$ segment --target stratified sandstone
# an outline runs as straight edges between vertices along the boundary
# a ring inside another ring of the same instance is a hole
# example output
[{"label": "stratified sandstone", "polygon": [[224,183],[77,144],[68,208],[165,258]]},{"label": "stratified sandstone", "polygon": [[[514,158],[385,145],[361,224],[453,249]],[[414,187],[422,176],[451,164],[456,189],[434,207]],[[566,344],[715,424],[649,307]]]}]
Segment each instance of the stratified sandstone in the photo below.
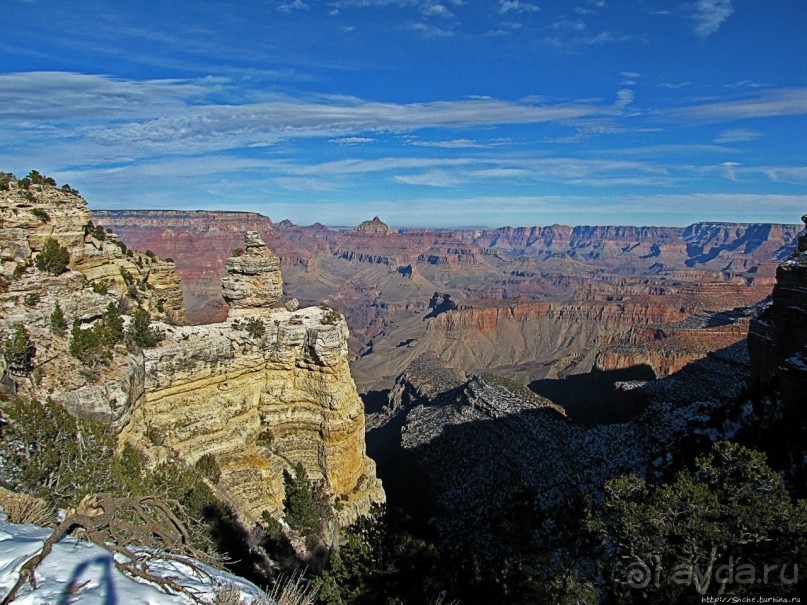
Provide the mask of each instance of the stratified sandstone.
[{"label": "stratified sandstone", "polygon": [[220,485],[245,519],[255,522],[265,510],[276,516],[282,513],[283,491],[282,471],[300,461],[312,479],[321,480],[340,508],[342,519],[349,520],[368,511],[372,503],[384,500],[383,490],[375,475],[375,464],[365,455],[363,407],[354,386],[347,361],[347,327],[342,319],[321,308],[308,308],[292,312],[278,309],[264,315],[267,327],[264,337],[256,339],[228,324],[174,328],[168,340],[159,347],[145,351],[145,385],[143,397],[138,402],[122,437],[143,449],[155,462],[175,455],[191,464],[206,454],[212,454],[223,471]]},{"label": "stratified sandstone", "polygon": [[225,265],[226,274],[222,279],[222,291],[223,297],[230,307],[232,317],[242,311],[253,312],[268,309],[280,300],[283,294],[283,286],[280,268],[280,258],[269,250],[257,231],[248,231],[244,238],[243,254],[229,258]]},{"label": "stratified sandstone", "polygon": [[[271,309],[283,293],[278,259],[255,232],[246,234],[244,255],[230,259],[224,289],[232,306],[231,313],[242,321],[196,327],[158,323],[166,338],[158,347],[130,352],[121,344],[116,347],[109,361],[90,369],[69,354],[69,328],[64,336],[51,333],[50,316],[58,301],[69,326],[75,320],[85,329],[101,318],[110,303],[119,306],[128,322],[127,312],[142,304],[154,318],[180,324],[184,314],[174,263],[125,248],[110,231],[91,228],[86,202],[75,194],[44,184],[23,189],[15,179],[0,194],[0,336],[5,337],[19,325],[25,326],[37,347],[32,375],[10,376],[0,355],[0,373],[4,374],[4,388],[21,396],[53,399],[77,416],[95,418],[120,433],[121,440],[136,444],[153,463],[170,458],[190,464],[210,453],[223,470],[218,488],[246,521],[256,521],[265,510],[276,516],[282,513],[283,472],[298,462],[331,494],[341,519],[348,522],[385,497],[371,460],[365,454],[363,409],[348,368],[347,327],[341,315],[324,307]],[[70,269],[57,277],[39,271],[32,265],[46,237],[52,237],[70,252]],[[244,328],[248,319],[264,321],[265,333],[257,338]]]}]

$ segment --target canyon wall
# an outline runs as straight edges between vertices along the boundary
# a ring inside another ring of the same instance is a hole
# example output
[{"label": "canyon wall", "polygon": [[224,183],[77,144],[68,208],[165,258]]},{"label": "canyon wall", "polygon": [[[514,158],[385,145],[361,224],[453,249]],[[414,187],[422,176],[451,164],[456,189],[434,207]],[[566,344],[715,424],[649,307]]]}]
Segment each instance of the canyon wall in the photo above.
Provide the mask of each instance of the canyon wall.
[{"label": "canyon wall", "polygon": [[[779,267],[770,305],[752,323],[749,338],[749,350],[752,361],[752,384],[761,389],[777,388],[786,413],[798,426],[803,427],[807,424],[807,346],[807,232],[799,238],[798,247]],[[807,227],[807,215],[801,218]]]},{"label": "canyon wall", "polygon": [[[268,250],[256,231],[237,237],[241,253],[225,263],[229,273],[219,288],[233,308],[230,322],[201,326],[183,326],[180,283],[172,262],[159,260],[152,252],[136,252],[119,241],[114,232],[88,225],[90,215],[85,201],[74,193],[44,184],[23,188],[15,178],[0,194],[0,332],[5,340],[22,324],[34,343],[32,370],[11,368],[4,356],[0,360],[4,389],[20,396],[53,400],[77,416],[90,417],[111,426],[122,442],[133,443],[152,464],[171,459],[190,464],[209,454],[222,471],[216,488],[248,524],[258,520],[264,511],[279,517],[283,509],[283,472],[300,462],[312,479],[320,482],[336,508],[339,520],[348,523],[385,497],[372,460],[365,453],[363,408],[348,366],[348,329],[342,315],[324,306],[298,309],[292,304],[275,307],[283,294],[278,257]],[[164,339],[148,349],[119,343],[92,367],[70,355],[70,329],[60,334],[52,330],[50,318],[58,301],[67,322],[87,329],[97,324],[111,305],[120,310],[125,326],[131,322],[130,313],[138,306],[148,309]],[[70,262],[67,271],[52,276],[32,266],[49,236],[68,249]]]},{"label": "canyon wall", "polygon": [[[744,338],[748,321],[739,317],[731,324],[712,325],[698,313],[717,313],[754,305],[771,293],[777,262],[786,255],[799,229],[794,225],[695,224],[685,228],[651,227],[574,227],[560,226],[467,230],[392,229],[377,217],[350,230],[328,229],[318,224],[307,227],[223,212],[218,226],[214,213],[193,213],[98,211],[97,218],[137,242],[147,237],[152,249],[177,255],[186,299],[202,304],[190,312],[191,322],[222,321],[228,310],[212,284],[225,271],[221,232],[228,232],[227,250],[240,246],[232,231],[239,219],[245,231],[252,223],[279,258],[287,294],[307,304],[324,300],[344,313],[351,331],[349,346],[353,375],[361,391],[389,388],[402,367],[427,350],[436,351],[462,371],[493,370],[523,382],[595,369],[620,369],[645,359],[659,376],[675,371],[691,360]],[[458,308],[447,314],[435,313],[428,303],[435,293],[447,294]]]}]

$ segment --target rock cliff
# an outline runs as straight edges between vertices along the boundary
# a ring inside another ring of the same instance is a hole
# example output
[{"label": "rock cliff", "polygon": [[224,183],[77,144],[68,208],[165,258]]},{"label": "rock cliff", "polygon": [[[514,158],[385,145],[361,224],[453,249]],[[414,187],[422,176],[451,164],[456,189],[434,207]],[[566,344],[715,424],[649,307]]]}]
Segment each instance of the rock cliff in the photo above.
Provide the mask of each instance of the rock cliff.
[{"label": "rock cliff", "polygon": [[[255,522],[265,510],[276,517],[283,512],[283,472],[299,461],[312,479],[322,482],[333,499],[341,520],[348,522],[368,512],[373,502],[382,502],[385,495],[375,474],[375,465],[365,452],[363,407],[350,374],[347,351],[348,329],[341,315],[327,308],[309,308],[292,311],[264,306],[279,300],[278,260],[253,231],[244,238],[245,254],[227,260],[228,276],[222,282],[236,320],[230,323],[174,328],[161,346],[145,351],[143,396],[134,405],[133,415],[121,438],[137,445],[156,461],[175,456],[191,463],[210,453],[221,470],[220,486],[246,520]],[[241,319],[263,321],[263,335],[242,328]]]},{"label": "rock cliff", "polygon": [[[98,368],[88,368],[69,354],[69,334],[57,335],[51,329],[51,317],[58,303],[68,326],[76,320],[81,328],[93,326],[111,304],[126,311],[138,305],[148,310],[153,318],[180,324],[184,318],[180,280],[172,263],[130,250],[111,233],[92,225],[86,201],[69,187],[58,188],[41,177],[33,182],[27,177],[23,179],[10,178],[0,192],[0,331],[5,338],[18,326],[24,326],[36,347],[32,372],[23,376],[5,376],[5,389],[24,397],[50,398],[66,407],[74,414],[97,419],[119,429],[127,422],[133,401],[139,397],[143,386],[142,355],[119,346],[112,351],[110,363]],[[69,263],[64,272],[54,275],[35,267],[35,261],[49,238],[67,251]],[[6,371],[6,362],[0,357],[0,369]]]},{"label": "rock cliff", "polygon": [[[807,399],[807,232],[799,238],[797,249],[778,267],[776,275],[777,280],[772,295],[770,304],[751,325],[749,341],[753,373],[752,384],[761,389],[777,388],[787,416],[803,427],[807,419],[807,409],[804,404]],[[807,227],[807,214],[801,218]]]},{"label": "rock cliff", "polygon": [[[365,453],[363,408],[350,373],[347,348],[348,328],[342,316],[327,308],[272,308],[283,293],[278,257],[269,251],[257,233],[248,233],[242,245],[244,253],[227,261],[228,274],[220,287],[231,306],[232,322],[201,326],[184,326],[180,284],[172,262],[158,260],[153,253],[134,252],[103,227],[91,224],[87,203],[72,190],[60,190],[48,183],[23,184],[12,178],[0,192],[0,333],[5,341],[19,325],[25,326],[35,346],[32,371],[17,376],[4,356],[0,356],[5,389],[27,397],[50,398],[76,415],[96,418],[120,433],[120,440],[136,444],[153,463],[170,458],[192,464],[209,453],[221,469],[220,492],[247,522],[255,522],[265,510],[276,516],[282,513],[283,489],[282,472],[299,462],[332,498],[341,520],[348,522],[385,498],[372,461]],[[57,335],[50,326],[57,301],[69,326],[75,319],[84,329],[97,324],[111,304],[121,310],[125,324],[131,321],[128,314],[138,304],[149,310],[165,338],[158,346],[142,349],[117,345],[107,359],[90,367],[69,354],[70,330]],[[67,249],[70,268],[59,275],[50,275],[32,266],[48,237]]]},{"label": "rock cliff", "polygon": [[[523,382],[597,368],[605,370],[621,368],[646,354],[657,376],[675,371],[688,361],[743,338],[744,319],[730,326],[683,326],[679,323],[701,312],[723,312],[739,307],[750,307],[771,293],[777,263],[787,255],[799,228],[793,225],[696,224],[685,228],[647,227],[574,227],[560,226],[467,230],[390,229],[378,219],[346,232],[317,225],[302,227],[248,214],[153,211],[159,222],[147,211],[106,211],[96,215],[123,235],[177,259],[192,321],[222,321],[226,311],[218,286],[227,255],[241,243],[234,238],[237,230],[257,229],[268,246],[281,258],[284,292],[306,305],[324,300],[344,313],[351,332],[350,349],[353,375],[361,391],[389,388],[400,371],[432,342],[456,367],[470,373],[487,367]],[[536,356],[528,322],[507,317],[511,306],[549,304],[558,313],[541,337],[540,355]],[[428,307],[435,291],[458,307],[447,314]],[[629,322],[639,317],[644,329],[633,329]],[[450,342],[459,333],[463,342]],[[602,310],[603,324],[595,315]]]}]

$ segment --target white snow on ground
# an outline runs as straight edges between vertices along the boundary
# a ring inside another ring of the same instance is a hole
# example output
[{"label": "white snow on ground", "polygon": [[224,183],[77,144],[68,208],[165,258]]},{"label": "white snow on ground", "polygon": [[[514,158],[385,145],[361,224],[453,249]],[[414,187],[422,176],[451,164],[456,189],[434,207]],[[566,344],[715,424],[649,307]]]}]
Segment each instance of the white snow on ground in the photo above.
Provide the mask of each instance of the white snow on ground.
[{"label": "white snow on ground", "polygon": [[[194,601],[185,595],[166,594],[153,585],[134,580],[119,571],[114,565],[113,554],[94,544],[66,538],[56,544],[51,553],[37,568],[35,574],[37,586],[35,591],[28,585],[19,591],[14,605],[189,605]],[[45,528],[29,525],[16,525],[8,522],[5,515],[0,512],[0,599],[6,597],[18,579],[19,571],[24,562],[39,552],[51,531]],[[263,593],[254,585],[237,576],[196,563],[211,575],[201,574],[182,563],[164,561],[154,562],[152,570],[158,577],[175,577],[183,587],[212,603],[217,587],[228,585],[236,585],[246,603]]]}]

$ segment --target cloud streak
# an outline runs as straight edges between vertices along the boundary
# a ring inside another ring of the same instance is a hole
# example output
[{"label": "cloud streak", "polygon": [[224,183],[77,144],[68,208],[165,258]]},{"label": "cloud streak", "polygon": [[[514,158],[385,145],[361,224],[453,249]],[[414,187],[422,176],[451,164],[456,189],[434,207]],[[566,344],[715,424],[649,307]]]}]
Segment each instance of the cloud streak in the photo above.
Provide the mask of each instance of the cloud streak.
[{"label": "cloud streak", "polygon": [[732,4],[732,0],[698,0],[694,5],[694,11],[692,16],[694,33],[701,38],[707,38],[717,32],[723,23],[733,14],[734,10]]}]

